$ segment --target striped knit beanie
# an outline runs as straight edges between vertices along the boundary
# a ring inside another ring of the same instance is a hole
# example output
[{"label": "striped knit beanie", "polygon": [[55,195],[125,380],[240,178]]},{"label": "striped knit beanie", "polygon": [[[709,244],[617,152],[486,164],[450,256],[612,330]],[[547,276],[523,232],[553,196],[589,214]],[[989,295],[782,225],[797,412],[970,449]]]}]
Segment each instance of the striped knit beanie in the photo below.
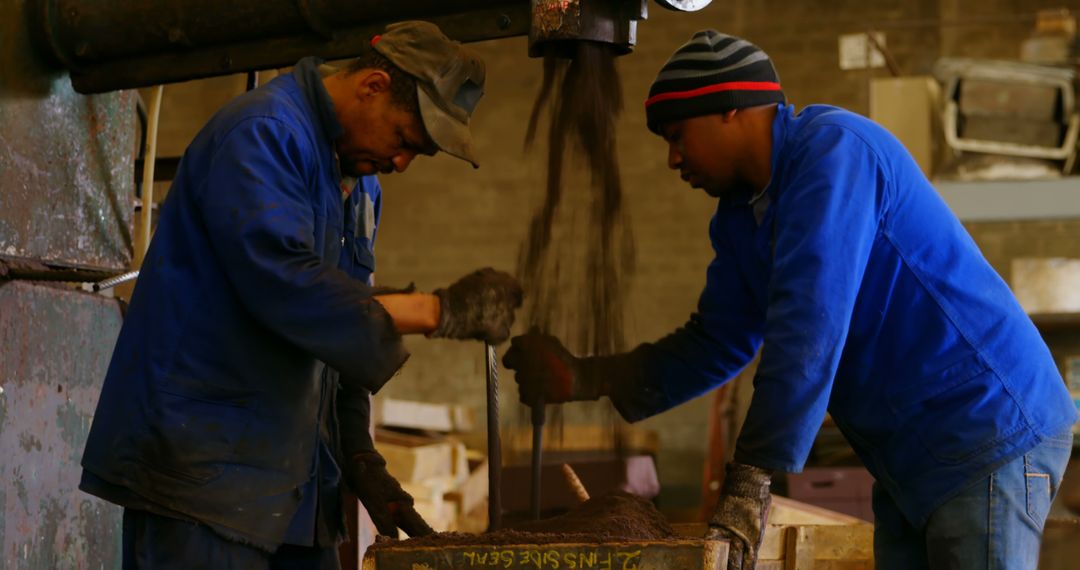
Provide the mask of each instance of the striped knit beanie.
[{"label": "striped knit beanie", "polygon": [[697,116],[722,113],[731,110],[785,101],[778,76],[767,54],[755,45],[743,39],[710,30],[703,30],[694,34],[692,38],[675,52],[659,72],[651,87],[645,104],[648,129],[659,135],[662,124]]}]

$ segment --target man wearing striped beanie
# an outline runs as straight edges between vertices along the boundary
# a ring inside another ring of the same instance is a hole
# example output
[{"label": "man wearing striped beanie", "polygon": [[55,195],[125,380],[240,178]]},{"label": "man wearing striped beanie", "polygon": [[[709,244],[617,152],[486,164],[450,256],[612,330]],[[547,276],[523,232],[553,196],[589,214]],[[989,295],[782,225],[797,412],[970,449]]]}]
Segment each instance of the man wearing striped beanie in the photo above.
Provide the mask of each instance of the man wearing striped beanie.
[{"label": "man wearing striped beanie", "polygon": [[772,473],[801,471],[827,412],[876,480],[873,493],[876,568],[1036,568],[1043,525],[1070,454],[1077,413],[1049,350],[1031,321],[898,140],[868,119],[836,107],[812,104],[796,114],[786,100],[768,55],[746,40],[707,29],[694,35],[661,69],[645,102],[648,127],[668,142],[668,165],[692,185],[719,199],[708,231],[715,253],[697,309],[684,326],[656,341],[615,356],[573,356],[553,337],[532,333],[514,339],[504,362],[515,371],[523,403],[609,398],[625,419],[636,422],[699,396],[737,375],[761,351],[751,403],[724,480],[708,536],[730,540],[729,568],[752,568],[765,530]]}]

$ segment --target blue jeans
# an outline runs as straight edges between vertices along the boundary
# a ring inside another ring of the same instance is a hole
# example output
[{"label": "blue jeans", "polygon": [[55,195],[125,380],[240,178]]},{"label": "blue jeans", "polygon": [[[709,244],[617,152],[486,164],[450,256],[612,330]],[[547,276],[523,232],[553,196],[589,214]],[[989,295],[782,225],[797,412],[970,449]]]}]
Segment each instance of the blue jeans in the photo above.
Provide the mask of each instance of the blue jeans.
[{"label": "blue jeans", "polygon": [[1047,439],[1033,449],[968,487],[946,502],[933,513],[924,527],[916,528],[906,520],[887,493],[876,483],[873,492],[875,569],[880,570],[943,569],[1036,569],[1043,528],[1052,501],[1057,492],[1072,449],[1072,434],[1067,432]]}]

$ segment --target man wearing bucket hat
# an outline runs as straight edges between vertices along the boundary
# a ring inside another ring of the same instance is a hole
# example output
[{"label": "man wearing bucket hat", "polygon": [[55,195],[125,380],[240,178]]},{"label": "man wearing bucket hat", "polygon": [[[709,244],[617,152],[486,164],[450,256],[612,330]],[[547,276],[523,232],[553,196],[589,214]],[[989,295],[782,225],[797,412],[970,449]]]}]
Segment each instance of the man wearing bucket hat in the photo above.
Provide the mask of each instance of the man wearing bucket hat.
[{"label": "man wearing bucket hat", "polygon": [[1076,412],[1049,351],[1035,327],[900,143],[881,127],[858,115],[830,106],[812,105],[797,113],[787,104],[775,69],[765,52],[746,40],[705,29],[679,48],[658,74],[645,105],[648,127],[668,143],[668,166],[718,201],[708,232],[715,251],[697,309],[682,329],[614,357],[575,357],[552,337],[536,333],[514,338],[504,363],[515,370],[523,403],[597,399],[607,395],[625,419],[636,421],[676,406],[731,379],[762,349],[751,402],[708,534],[731,541],[729,568],[752,568],[765,529],[772,473],[800,471],[827,410],[874,478],[875,554],[877,568],[1035,568],[1043,525],[1069,456]]},{"label": "man wearing bucket hat", "polygon": [[432,294],[374,289],[374,243],[382,200],[376,173],[403,172],[417,155],[442,151],[477,165],[468,124],[484,88],[484,65],[476,55],[427,22],[393,24],[344,71],[328,68],[312,57],[299,61],[294,70],[232,101],[216,114],[188,147],[164,206],[113,355],[83,457],[83,490],[124,506],[124,568],[337,568],[337,547],[345,532],[339,485],[341,475],[364,504],[381,534],[396,536],[398,527],[413,536],[431,532],[374,448],[369,435],[369,399],[406,361],[403,333],[498,343],[506,339],[522,294],[519,285],[508,274],[483,268]]}]

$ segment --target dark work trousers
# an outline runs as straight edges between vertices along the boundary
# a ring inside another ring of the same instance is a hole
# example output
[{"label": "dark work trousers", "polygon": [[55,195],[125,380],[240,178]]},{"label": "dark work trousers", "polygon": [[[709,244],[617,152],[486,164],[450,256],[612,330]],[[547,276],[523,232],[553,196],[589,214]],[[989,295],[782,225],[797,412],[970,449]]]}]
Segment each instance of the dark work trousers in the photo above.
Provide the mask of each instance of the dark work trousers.
[{"label": "dark work trousers", "polygon": [[284,545],[272,554],[251,546],[226,539],[204,525],[157,515],[141,510],[125,509],[123,517],[123,570],[190,570],[197,569],[220,570],[340,570],[337,547],[326,548]]}]

